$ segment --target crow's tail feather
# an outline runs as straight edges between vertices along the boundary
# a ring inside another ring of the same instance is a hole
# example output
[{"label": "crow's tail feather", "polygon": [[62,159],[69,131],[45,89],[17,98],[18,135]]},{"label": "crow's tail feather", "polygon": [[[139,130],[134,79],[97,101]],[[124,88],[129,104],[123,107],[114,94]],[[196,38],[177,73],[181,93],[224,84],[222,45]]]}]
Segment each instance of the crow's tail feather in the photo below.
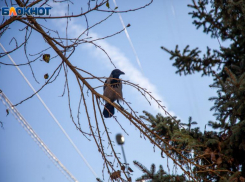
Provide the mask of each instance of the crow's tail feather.
[{"label": "crow's tail feather", "polygon": [[113,116],[114,114],[114,106],[110,105],[112,104],[106,103],[103,111],[103,114],[105,118],[109,118]]}]

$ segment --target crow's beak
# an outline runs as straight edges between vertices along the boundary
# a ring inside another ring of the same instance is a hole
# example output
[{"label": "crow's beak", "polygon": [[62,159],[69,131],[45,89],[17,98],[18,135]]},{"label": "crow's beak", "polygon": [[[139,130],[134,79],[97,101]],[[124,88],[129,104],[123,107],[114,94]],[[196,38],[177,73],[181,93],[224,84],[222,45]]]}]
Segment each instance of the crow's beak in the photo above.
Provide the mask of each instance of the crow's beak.
[{"label": "crow's beak", "polygon": [[125,73],[121,71],[120,74],[126,75],[125,74]]}]

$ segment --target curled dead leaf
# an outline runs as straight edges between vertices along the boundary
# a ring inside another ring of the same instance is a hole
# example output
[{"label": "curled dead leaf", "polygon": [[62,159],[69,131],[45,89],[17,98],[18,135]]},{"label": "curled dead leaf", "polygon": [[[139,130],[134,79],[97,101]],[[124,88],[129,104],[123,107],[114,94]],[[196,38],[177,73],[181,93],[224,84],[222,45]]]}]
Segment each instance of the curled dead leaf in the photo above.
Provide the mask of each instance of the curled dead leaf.
[{"label": "curled dead leaf", "polygon": [[239,179],[241,182],[245,182],[245,178],[241,176]]},{"label": "curled dead leaf", "polygon": [[121,171],[117,170],[119,171],[116,171],[112,173],[111,174],[110,176],[112,180],[117,179],[121,177]]},{"label": "curled dead leaf", "polygon": [[125,166],[122,165],[121,168],[122,172],[123,171],[125,170]]},{"label": "curled dead leaf", "polygon": [[217,165],[220,165],[222,163],[222,159],[223,158],[219,157],[216,162]]},{"label": "curled dead leaf", "polygon": [[215,153],[213,152],[211,152],[210,156],[211,154],[211,160],[212,162],[216,162]]}]

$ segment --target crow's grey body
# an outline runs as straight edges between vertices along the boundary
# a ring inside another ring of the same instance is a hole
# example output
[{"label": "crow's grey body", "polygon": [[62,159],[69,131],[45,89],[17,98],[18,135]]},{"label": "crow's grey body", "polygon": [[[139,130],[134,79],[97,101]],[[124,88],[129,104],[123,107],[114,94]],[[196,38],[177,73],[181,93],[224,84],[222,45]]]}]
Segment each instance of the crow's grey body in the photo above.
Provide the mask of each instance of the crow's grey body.
[{"label": "crow's grey body", "polygon": [[[104,88],[104,93],[103,95],[107,97],[113,102],[116,100],[121,100],[122,96],[123,96],[122,91],[122,82],[120,80],[116,80],[109,78],[108,78],[105,83]],[[114,81],[116,81],[118,82],[110,83]]]},{"label": "crow's grey body", "polygon": [[[120,69],[116,69],[114,70],[113,70],[109,77],[105,82],[104,87],[104,91],[103,95],[110,99],[111,103],[117,100],[118,104],[121,99],[122,101],[123,96],[122,91],[122,82],[119,78],[120,75],[125,73],[119,70]],[[105,107],[103,113],[103,114],[105,118],[112,117],[114,114],[114,107],[110,104],[106,102]]]}]

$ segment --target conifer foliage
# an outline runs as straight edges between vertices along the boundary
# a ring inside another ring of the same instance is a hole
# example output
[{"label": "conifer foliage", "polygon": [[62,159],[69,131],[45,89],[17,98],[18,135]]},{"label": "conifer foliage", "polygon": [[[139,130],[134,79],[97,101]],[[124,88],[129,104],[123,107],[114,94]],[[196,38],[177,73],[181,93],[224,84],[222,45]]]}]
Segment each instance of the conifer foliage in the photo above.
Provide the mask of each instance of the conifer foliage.
[{"label": "conifer foliage", "polygon": [[149,171],[147,168],[137,161],[134,161],[134,164],[141,169],[144,173],[144,175],[136,180],[136,182],[140,182],[144,180],[146,181],[147,180],[153,182],[165,182],[174,181],[179,182],[184,181],[186,180],[184,175],[170,175],[165,172],[161,164],[159,167],[159,169],[160,170],[156,171],[156,167],[153,163]]},{"label": "conifer foliage", "polygon": [[[212,50],[208,47],[204,54],[197,48],[191,50],[188,46],[181,52],[177,45],[175,50],[169,50],[164,47],[160,47],[171,55],[170,59],[173,60],[173,66],[177,68],[176,73],[187,75],[193,74],[197,72],[201,72],[203,76],[211,76],[213,79],[213,83],[210,87],[217,88],[217,95],[209,99],[215,103],[211,109],[216,117],[215,121],[207,121],[207,125],[212,127],[213,131],[206,131],[206,124],[205,131],[201,132],[198,127],[193,126],[197,123],[190,119],[188,123],[182,123],[175,118],[165,117],[159,114],[155,117],[146,111],[143,118],[150,123],[152,131],[156,132],[159,136],[163,137],[166,142],[161,143],[165,149],[170,150],[178,161],[183,161],[183,165],[197,181],[208,181],[227,182],[236,181],[245,182],[245,0],[200,0],[197,2],[193,0],[192,4],[188,6],[193,10],[188,14],[192,15],[193,23],[197,29],[202,28],[204,33],[208,34],[219,41],[221,47],[217,50]],[[222,40],[231,43],[228,47],[222,47]],[[171,147],[178,149],[173,151]]]}]

